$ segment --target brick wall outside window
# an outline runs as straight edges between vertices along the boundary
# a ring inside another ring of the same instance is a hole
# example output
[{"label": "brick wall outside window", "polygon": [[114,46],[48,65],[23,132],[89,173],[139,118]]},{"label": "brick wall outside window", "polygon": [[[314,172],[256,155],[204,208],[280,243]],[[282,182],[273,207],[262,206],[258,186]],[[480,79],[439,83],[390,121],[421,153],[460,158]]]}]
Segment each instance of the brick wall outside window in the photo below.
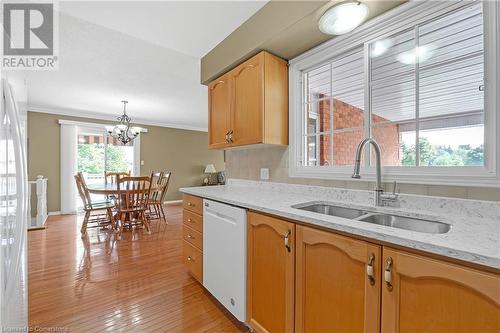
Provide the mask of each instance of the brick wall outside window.
[{"label": "brick wall outside window", "polygon": [[[364,117],[363,110],[342,101],[338,99],[334,99],[333,118],[334,129],[333,142],[333,165],[354,165],[356,147],[364,137],[364,132],[363,127]],[[395,124],[376,124],[388,121],[386,119],[373,114],[372,119],[373,125],[372,132],[373,138],[379,143],[382,153],[382,165],[400,165],[400,140],[399,125]],[[322,135],[319,141],[319,165],[330,165],[332,138],[328,135]],[[331,112],[329,98],[319,102],[318,111],[321,131],[326,132],[330,131],[330,122]]]}]

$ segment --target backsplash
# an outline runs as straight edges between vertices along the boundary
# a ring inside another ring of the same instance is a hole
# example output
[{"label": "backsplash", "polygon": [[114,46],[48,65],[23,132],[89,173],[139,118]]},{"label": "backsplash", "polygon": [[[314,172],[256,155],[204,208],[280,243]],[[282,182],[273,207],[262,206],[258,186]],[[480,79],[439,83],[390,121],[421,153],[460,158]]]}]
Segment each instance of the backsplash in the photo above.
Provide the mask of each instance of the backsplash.
[{"label": "backsplash", "polygon": [[[360,180],[355,181],[351,180],[330,180],[299,178],[292,178],[288,177],[288,147],[284,146],[267,146],[262,147],[226,150],[226,159],[225,163],[227,176],[229,178],[234,178],[254,180],[259,180],[259,176],[260,168],[269,168],[270,172],[270,181],[276,182],[344,188],[370,190],[374,188],[374,183],[366,181]],[[433,185],[407,184],[397,184],[401,193],[412,194],[437,196],[458,198],[479,200],[500,201],[500,189],[495,188]],[[391,192],[392,188],[392,184],[385,184],[386,190]]]}]

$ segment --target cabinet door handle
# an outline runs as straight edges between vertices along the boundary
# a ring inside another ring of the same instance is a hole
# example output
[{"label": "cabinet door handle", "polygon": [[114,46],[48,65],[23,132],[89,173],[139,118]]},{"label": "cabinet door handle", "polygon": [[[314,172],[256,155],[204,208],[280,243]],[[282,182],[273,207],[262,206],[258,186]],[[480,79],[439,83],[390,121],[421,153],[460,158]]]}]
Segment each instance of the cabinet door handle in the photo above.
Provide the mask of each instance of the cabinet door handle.
[{"label": "cabinet door handle", "polygon": [[291,252],[291,248],[289,243],[289,239],[291,234],[291,230],[289,229],[285,235],[283,236],[284,238],[284,242],[285,248],[286,248],[288,252]]},{"label": "cabinet door handle", "polygon": [[193,262],[196,260],[190,256],[188,256],[187,259],[188,261]]},{"label": "cabinet door handle", "polygon": [[388,290],[391,291],[393,290],[392,279],[392,271],[393,261],[392,257],[388,257],[386,260],[386,268],[384,272],[384,279]]},{"label": "cabinet door handle", "polygon": [[233,137],[233,132],[234,134],[233,130],[232,130],[228,132],[229,140],[230,143],[233,143],[234,142]]},{"label": "cabinet door handle", "polygon": [[191,235],[189,234],[185,237],[189,239],[193,239],[195,238]]},{"label": "cabinet door handle", "polygon": [[188,217],[187,222],[193,222],[191,218],[189,218]]},{"label": "cabinet door handle", "polygon": [[369,279],[370,285],[372,285],[372,287],[375,283],[374,272],[374,264],[375,256],[372,252],[372,254],[370,254],[366,268],[367,275]]},{"label": "cabinet door handle", "polygon": [[225,136],[225,140],[228,144],[230,142],[229,139],[229,132],[230,131],[226,132]]}]

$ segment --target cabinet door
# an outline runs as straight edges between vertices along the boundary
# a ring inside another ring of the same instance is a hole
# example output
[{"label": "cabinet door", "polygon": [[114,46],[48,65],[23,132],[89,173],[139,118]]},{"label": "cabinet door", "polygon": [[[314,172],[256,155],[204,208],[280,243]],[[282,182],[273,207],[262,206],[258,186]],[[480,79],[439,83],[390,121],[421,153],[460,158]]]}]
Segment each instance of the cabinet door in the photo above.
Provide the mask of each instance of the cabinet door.
[{"label": "cabinet door", "polygon": [[293,332],[294,318],[294,251],[295,225],[286,221],[251,212],[248,214],[247,253],[247,321],[256,332]]},{"label": "cabinet door", "polygon": [[208,87],[209,105],[209,147],[214,148],[230,146],[226,140],[226,136],[230,129],[231,96],[230,76],[227,74],[210,83]]},{"label": "cabinet door", "polygon": [[383,252],[384,280],[382,290],[382,332],[422,332],[435,333],[451,332],[455,333],[478,332],[500,332],[500,276],[437,260],[427,258],[402,251],[384,248]]},{"label": "cabinet door", "polygon": [[234,145],[242,145],[259,143],[263,142],[264,82],[264,54],[263,52],[240,65],[230,72],[232,78],[234,99],[233,100],[232,125],[231,129],[233,130],[232,137],[234,141]]},{"label": "cabinet door", "polygon": [[381,247],[362,241],[307,227],[296,226],[296,305],[295,332],[378,332],[380,320],[380,293],[381,279],[380,275]]}]

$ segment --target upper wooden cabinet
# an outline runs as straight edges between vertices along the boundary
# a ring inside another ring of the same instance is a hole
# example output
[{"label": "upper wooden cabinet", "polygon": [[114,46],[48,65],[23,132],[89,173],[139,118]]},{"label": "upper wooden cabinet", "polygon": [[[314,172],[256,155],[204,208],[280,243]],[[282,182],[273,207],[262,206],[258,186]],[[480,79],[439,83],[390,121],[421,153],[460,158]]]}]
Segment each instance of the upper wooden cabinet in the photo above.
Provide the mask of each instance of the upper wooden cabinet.
[{"label": "upper wooden cabinet", "polygon": [[264,53],[260,53],[255,57],[250,59],[236,68],[230,74],[232,78],[233,86],[233,108],[231,125],[233,145],[237,146],[258,143],[262,143],[263,141],[264,98],[264,75],[265,57]]},{"label": "upper wooden cabinet", "polygon": [[287,62],[267,52],[263,51],[256,55],[209,84],[209,148],[221,148],[255,144],[277,144],[284,145],[288,144],[288,73]]},{"label": "upper wooden cabinet", "polygon": [[382,320],[381,331],[385,333],[398,332],[427,332],[431,333],[452,332],[458,333],[475,332],[500,332],[500,276],[466,267],[428,258],[403,251],[383,248],[384,284],[382,291]]},{"label": "upper wooden cabinet", "polygon": [[228,144],[227,141],[228,138],[227,133],[230,126],[231,108],[231,94],[230,75],[227,74],[210,83],[208,87],[209,93],[209,146],[215,148],[224,147]]},{"label": "upper wooden cabinet", "polygon": [[379,332],[380,304],[380,277],[381,246],[324,231],[302,226],[296,226],[296,290],[295,333],[308,332],[357,332],[362,333]]},{"label": "upper wooden cabinet", "polygon": [[264,333],[271,332],[293,332],[294,324],[294,291],[295,225],[289,222],[257,213],[249,212],[248,217],[247,248],[247,322],[253,328],[254,332]]}]

